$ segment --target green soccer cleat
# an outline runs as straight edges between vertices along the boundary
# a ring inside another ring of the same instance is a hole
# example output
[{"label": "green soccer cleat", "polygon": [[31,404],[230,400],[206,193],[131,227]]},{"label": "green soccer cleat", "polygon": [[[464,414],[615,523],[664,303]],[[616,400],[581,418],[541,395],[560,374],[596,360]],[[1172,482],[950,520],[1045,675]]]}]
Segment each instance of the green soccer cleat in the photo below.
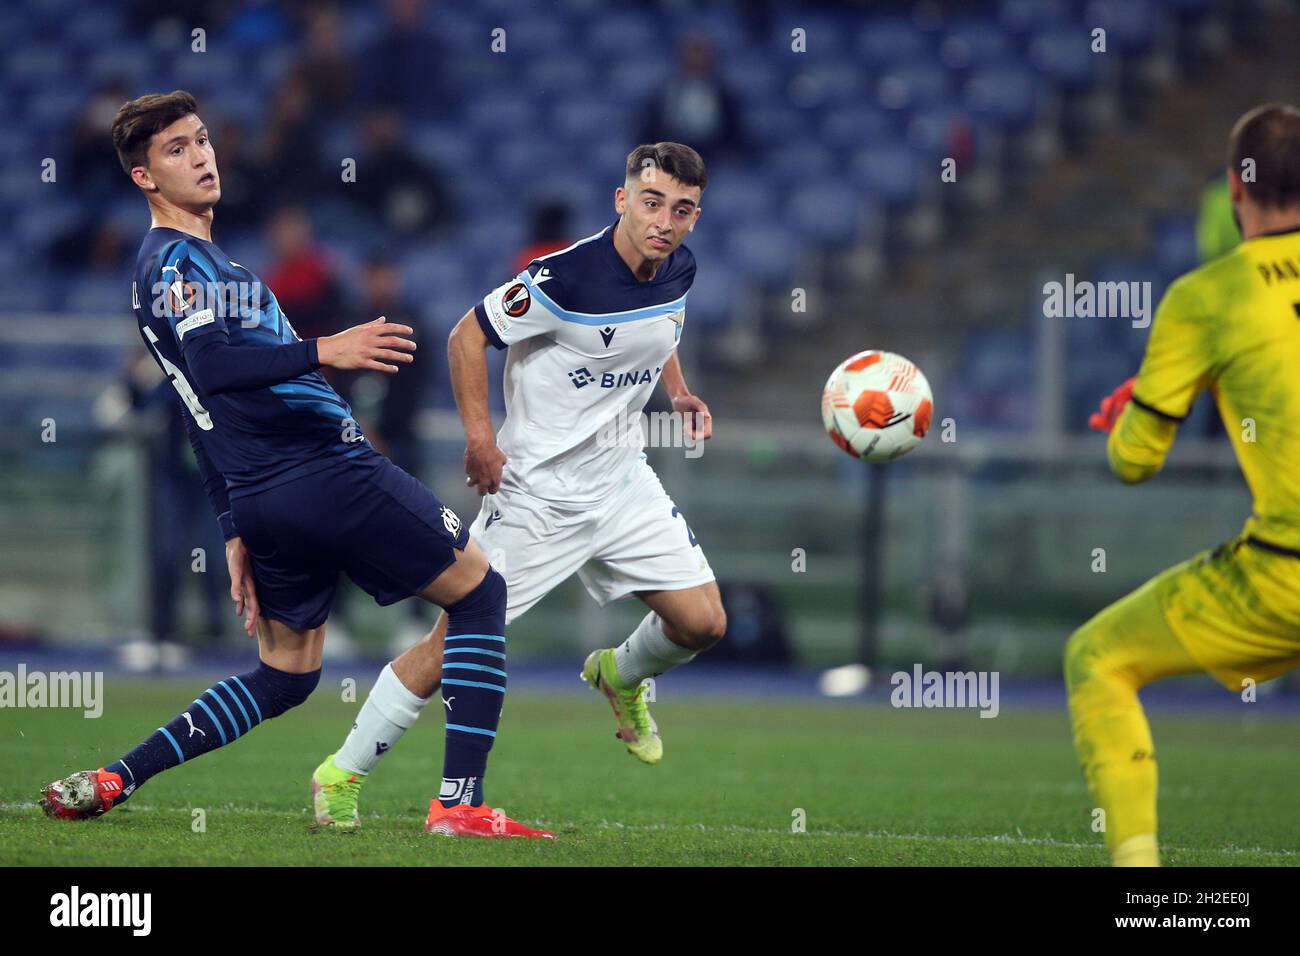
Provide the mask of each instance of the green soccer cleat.
[{"label": "green soccer cleat", "polygon": [[647,764],[659,763],[663,754],[663,745],[656,723],[650,714],[645,700],[647,685],[643,683],[630,690],[620,681],[615,664],[614,648],[593,651],[585,661],[581,675],[589,686],[604,693],[614,712],[618,728],[616,736],[624,742],[629,752]]},{"label": "green soccer cleat", "polygon": [[357,808],[359,792],[366,777],[339,768],[334,761],[336,754],[331,754],[314,770],[311,781],[311,790],[316,828],[327,827],[343,831],[352,831],[361,827]]}]

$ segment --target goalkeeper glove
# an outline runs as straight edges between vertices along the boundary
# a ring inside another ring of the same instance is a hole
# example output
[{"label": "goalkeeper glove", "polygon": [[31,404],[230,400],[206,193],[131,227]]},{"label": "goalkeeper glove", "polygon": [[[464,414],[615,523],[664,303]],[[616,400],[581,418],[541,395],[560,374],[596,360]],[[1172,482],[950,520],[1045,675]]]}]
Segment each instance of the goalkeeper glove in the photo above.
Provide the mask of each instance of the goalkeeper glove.
[{"label": "goalkeeper glove", "polygon": [[1089,420],[1089,428],[1099,432],[1110,433],[1124,408],[1132,398],[1135,380],[1131,377],[1120,385],[1108,396],[1102,400],[1099,411],[1092,414]]}]

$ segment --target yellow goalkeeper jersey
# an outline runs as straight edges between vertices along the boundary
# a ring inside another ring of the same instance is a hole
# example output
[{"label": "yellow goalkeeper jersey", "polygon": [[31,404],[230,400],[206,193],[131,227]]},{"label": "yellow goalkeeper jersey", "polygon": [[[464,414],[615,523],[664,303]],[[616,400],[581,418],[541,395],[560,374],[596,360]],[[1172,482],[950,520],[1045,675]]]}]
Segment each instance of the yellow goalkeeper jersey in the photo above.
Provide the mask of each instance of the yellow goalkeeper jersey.
[{"label": "yellow goalkeeper jersey", "polygon": [[1177,279],[1159,303],[1130,404],[1125,408],[1110,436],[1108,449],[1112,470],[1124,481],[1143,481],[1159,471],[1180,423],[1203,388],[1212,391],[1253,499],[1253,512],[1243,532],[1265,543],[1300,552],[1300,229],[1257,236]]}]

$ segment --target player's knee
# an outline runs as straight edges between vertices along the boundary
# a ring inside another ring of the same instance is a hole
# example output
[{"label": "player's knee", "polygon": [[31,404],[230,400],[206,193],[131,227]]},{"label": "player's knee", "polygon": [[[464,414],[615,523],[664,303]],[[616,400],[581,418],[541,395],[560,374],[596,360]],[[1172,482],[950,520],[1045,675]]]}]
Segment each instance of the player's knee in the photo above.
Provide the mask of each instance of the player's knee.
[{"label": "player's knee", "polygon": [[267,692],[268,709],[267,718],[278,716],[305,702],[319,684],[321,673],[320,668],[306,673],[291,673],[279,670],[263,663],[256,672],[259,681]]},{"label": "player's knee", "polygon": [[476,587],[458,601],[445,608],[448,616],[449,627],[460,631],[471,625],[480,629],[480,633],[504,636],[507,595],[507,589],[504,577],[489,565],[486,575]]},{"label": "player's knee", "polygon": [[727,631],[727,620],[725,612],[721,605],[717,603],[693,622],[688,636],[695,648],[700,651],[706,650],[719,643]]},{"label": "player's knee", "polygon": [[1074,632],[1066,643],[1063,660],[1065,681],[1068,693],[1073,693],[1088,677],[1095,665],[1096,658],[1092,630],[1087,624]]}]

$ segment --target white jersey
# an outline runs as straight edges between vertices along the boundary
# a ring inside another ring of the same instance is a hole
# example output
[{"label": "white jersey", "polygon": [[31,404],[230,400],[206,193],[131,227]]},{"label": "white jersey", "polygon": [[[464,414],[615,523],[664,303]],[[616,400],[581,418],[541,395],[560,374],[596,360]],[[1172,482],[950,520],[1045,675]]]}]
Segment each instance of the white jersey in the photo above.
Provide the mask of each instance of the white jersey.
[{"label": "white jersey", "polygon": [[639,458],[643,444],[641,413],[682,333],[687,295],[695,275],[694,257],[684,245],[675,250],[649,282],[638,281],[613,246],[614,224],[600,233],[532,263],[513,280],[492,291],[474,309],[479,323],[492,345],[508,350],[504,379],[506,417],[496,439],[507,459],[501,487],[566,507],[580,508],[605,499]]}]

